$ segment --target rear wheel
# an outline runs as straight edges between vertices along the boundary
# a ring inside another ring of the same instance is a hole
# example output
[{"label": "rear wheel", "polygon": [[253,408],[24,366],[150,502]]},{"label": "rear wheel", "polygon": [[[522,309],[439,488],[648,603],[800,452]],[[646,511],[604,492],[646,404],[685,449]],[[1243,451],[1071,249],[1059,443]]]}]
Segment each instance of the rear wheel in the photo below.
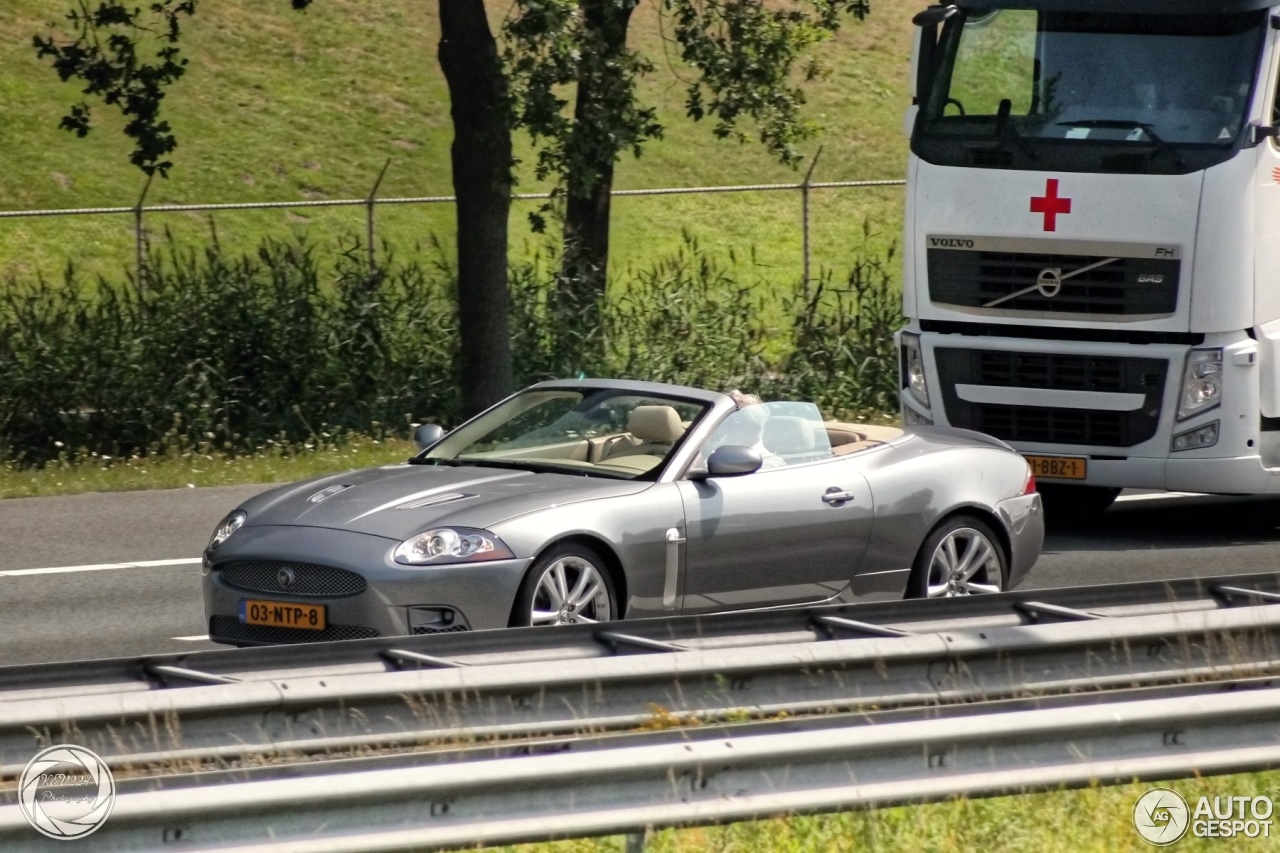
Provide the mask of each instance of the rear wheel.
[{"label": "rear wheel", "polygon": [[1036,486],[1043,502],[1046,524],[1053,526],[1068,526],[1081,524],[1097,518],[1112,504],[1120,492],[1120,488],[1114,488],[1074,485],[1041,483]]},{"label": "rear wheel", "polygon": [[593,550],[581,544],[556,545],[537,560],[523,581],[510,620],[512,626],[534,626],[604,622],[615,618],[618,610],[616,592],[605,561]]},{"label": "rear wheel", "polygon": [[907,596],[913,598],[940,598],[1000,592],[1004,589],[1007,575],[1007,560],[999,540],[987,522],[968,514],[948,518],[935,527],[926,538],[915,560],[908,583]]}]

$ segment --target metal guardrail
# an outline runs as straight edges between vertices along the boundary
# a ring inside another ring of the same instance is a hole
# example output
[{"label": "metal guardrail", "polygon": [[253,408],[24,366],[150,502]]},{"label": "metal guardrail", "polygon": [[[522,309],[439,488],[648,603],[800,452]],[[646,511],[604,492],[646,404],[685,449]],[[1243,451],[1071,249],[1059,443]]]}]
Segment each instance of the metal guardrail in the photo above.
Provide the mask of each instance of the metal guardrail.
[{"label": "metal guardrail", "polygon": [[1201,582],[1152,583],[1035,592],[939,602],[913,602],[622,623],[611,631],[591,626],[414,638],[0,669],[0,775],[15,775],[33,754],[50,743],[77,743],[95,750],[114,766],[145,765],[283,752],[295,756],[361,748],[399,748],[455,740],[534,738],[777,715],[906,707],[1280,674],[1280,613],[1277,574]]},{"label": "metal guardrail", "polygon": [[[622,739],[577,752],[498,757],[459,757],[445,768],[430,760],[411,766],[340,766],[330,763],[290,769],[290,776],[205,784],[202,776],[167,778],[148,791],[136,782],[121,790],[110,818],[98,831],[76,843],[85,851],[225,850],[311,853],[451,848],[641,830],[646,827],[706,823],[937,800],[961,794],[973,796],[1198,773],[1209,774],[1280,766],[1280,687],[1144,699],[1133,691],[1095,694],[1089,705],[1069,696],[1057,707],[1013,711],[1000,703],[959,708],[934,719],[908,719],[873,725],[849,725],[839,718],[817,719],[798,731],[790,721],[764,723],[728,736],[692,737],[681,729]],[[37,838],[15,806],[0,806],[0,845],[6,849],[63,850],[62,842]]]}]

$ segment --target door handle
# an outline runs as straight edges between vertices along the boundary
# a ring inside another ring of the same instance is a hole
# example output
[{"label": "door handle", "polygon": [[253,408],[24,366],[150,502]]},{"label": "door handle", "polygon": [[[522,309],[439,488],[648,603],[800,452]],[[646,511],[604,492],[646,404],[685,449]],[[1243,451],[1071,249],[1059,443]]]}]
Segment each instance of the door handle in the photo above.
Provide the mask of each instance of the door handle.
[{"label": "door handle", "polygon": [[857,495],[852,491],[846,490],[842,490],[836,487],[831,487],[821,496],[823,501],[831,505],[836,505],[850,501],[854,499]]}]

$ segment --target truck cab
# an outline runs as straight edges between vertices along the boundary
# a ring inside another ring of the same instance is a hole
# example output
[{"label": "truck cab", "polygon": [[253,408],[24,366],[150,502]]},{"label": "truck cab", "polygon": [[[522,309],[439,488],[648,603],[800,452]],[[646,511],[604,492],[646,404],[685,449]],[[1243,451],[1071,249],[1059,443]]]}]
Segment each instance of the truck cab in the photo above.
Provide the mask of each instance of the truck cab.
[{"label": "truck cab", "polygon": [[1027,457],[1050,505],[1083,511],[1104,508],[1122,487],[1229,493],[1280,492],[1280,150],[1276,136],[1280,6],[1251,0],[976,0],[928,8],[918,16],[911,106],[903,296],[908,324],[898,337],[902,363],[901,405],[904,422],[948,425],[986,432],[1010,443]]}]

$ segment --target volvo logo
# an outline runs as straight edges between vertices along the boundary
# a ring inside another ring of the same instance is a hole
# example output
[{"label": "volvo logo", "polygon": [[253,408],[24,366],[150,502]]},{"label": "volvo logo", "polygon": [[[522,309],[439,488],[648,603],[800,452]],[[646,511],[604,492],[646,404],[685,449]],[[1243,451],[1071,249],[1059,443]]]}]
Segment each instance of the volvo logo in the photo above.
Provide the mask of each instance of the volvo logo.
[{"label": "volvo logo", "polygon": [[1062,285],[1062,272],[1060,268],[1045,268],[1039,273],[1036,283],[1036,288],[1042,297],[1051,298],[1055,296],[1060,292]]},{"label": "volvo logo", "polygon": [[277,583],[281,589],[287,589],[293,586],[296,581],[295,575],[292,569],[288,568],[281,568],[277,574]]}]

